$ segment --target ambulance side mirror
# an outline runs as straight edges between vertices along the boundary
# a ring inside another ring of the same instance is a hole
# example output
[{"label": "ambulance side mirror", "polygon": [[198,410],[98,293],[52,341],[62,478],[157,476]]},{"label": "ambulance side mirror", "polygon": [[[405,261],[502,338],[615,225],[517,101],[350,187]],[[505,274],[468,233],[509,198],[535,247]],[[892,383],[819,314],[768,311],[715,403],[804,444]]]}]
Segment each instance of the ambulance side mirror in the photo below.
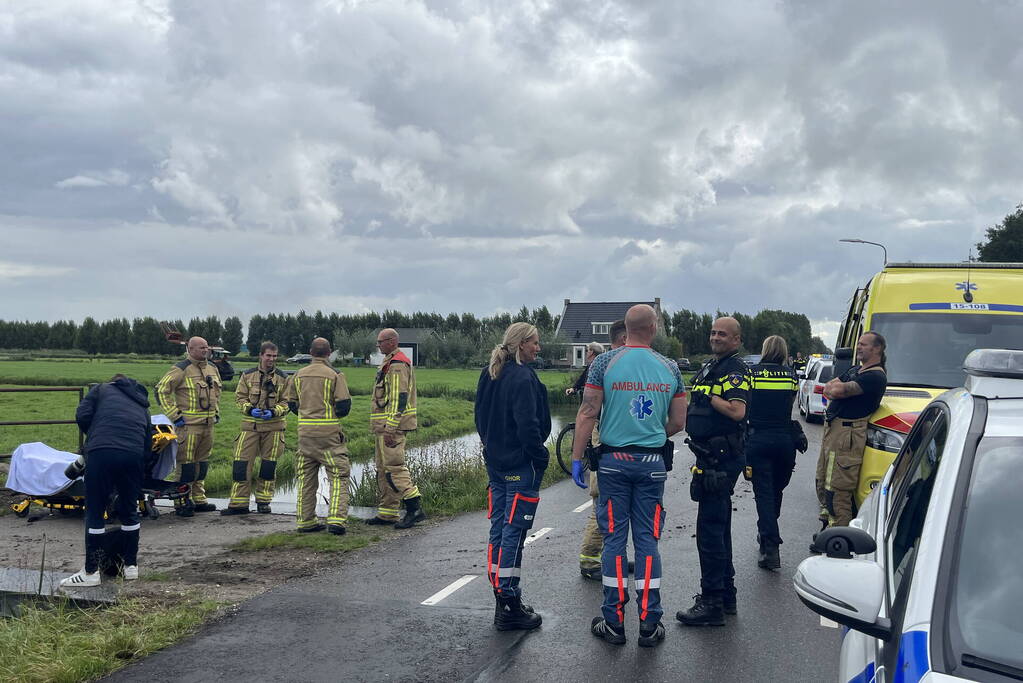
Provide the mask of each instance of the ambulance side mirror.
[{"label": "ambulance side mirror", "polygon": [[843,347],[835,350],[833,368],[834,376],[839,377],[849,370],[852,366],[853,350],[848,347]]}]

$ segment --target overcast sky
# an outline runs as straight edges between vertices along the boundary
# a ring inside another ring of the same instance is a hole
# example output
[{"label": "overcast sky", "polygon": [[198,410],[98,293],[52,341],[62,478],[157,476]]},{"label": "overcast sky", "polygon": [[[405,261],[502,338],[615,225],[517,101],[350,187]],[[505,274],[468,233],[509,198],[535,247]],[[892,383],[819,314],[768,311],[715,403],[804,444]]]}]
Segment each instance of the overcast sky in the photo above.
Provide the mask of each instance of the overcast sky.
[{"label": "overcast sky", "polygon": [[891,260],[963,260],[974,242],[1023,200],[1023,4],[1016,2],[775,2],[583,1],[330,1],[0,0],[0,319],[228,316],[274,311],[466,310],[481,314],[545,304],[558,314],[563,300],[661,299],[668,309],[757,311],[768,307],[804,312],[827,341],[832,340],[848,298],[883,262],[879,248],[837,243],[844,236],[884,242]]}]

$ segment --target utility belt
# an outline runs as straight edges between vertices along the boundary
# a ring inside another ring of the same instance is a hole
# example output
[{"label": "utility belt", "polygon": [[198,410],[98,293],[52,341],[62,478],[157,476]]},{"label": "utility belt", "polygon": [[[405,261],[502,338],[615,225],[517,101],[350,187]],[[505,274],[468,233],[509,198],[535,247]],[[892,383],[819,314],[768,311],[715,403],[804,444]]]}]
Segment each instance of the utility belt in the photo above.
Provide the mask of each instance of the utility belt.
[{"label": "utility belt", "polygon": [[591,471],[596,472],[599,468],[600,457],[605,453],[620,452],[634,454],[644,454],[661,456],[664,462],[666,471],[671,471],[673,467],[674,445],[670,439],[666,439],[662,446],[656,447],[632,445],[620,446],[615,446],[604,444],[597,446],[587,445],[586,454]]},{"label": "utility belt", "polygon": [[696,456],[696,462],[691,468],[692,478],[690,488],[690,496],[693,501],[698,502],[707,494],[731,493],[731,489],[734,485],[735,465],[742,469],[742,440],[740,434],[729,434],[695,441],[687,438],[685,442]]}]

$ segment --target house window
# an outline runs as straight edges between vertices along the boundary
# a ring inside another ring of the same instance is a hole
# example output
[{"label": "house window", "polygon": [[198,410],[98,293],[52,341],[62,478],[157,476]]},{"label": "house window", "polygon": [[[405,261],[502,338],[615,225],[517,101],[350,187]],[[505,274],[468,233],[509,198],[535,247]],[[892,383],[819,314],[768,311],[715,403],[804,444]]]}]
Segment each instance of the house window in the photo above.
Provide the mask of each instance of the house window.
[{"label": "house window", "polygon": [[611,323],[609,322],[593,322],[592,325],[592,333],[595,335],[604,334],[608,334]]}]

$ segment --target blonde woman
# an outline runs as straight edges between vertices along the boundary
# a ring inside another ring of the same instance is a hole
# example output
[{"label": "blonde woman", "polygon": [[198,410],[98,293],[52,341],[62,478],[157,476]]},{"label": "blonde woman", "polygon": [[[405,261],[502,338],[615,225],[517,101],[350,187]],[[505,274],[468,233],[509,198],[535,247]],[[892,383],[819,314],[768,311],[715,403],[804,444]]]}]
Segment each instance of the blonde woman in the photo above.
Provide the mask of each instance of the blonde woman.
[{"label": "blonde woman", "polygon": [[488,499],[488,516],[491,522],[487,559],[487,571],[496,599],[494,623],[498,630],[532,629],[541,625],[542,617],[522,602],[522,593],[519,585],[523,544],[536,515],[540,485],[550,457],[545,444],[552,430],[546,389],[529,365],[540,351],[539,334],[535,327],[525,322],[515,322],[508,327],[501,343],[493,349],[489,365],[483,369],[477,387],[475,406],[475,422],[484,450],[484,457],[489,476]]},{"label": "blonde woman", "polygon": [[759,567],[770,570],[779,569],[781,565],[779,547],[782,542],[779,531],[778,519],[780,515],[783,492],[790,480],[795,464],[796,449],[791,418],[792,406],[798,385],[793,369],[784,364],[788,356],[787,344],[782,337],[773,334],[763,341],[761,362],[751,368],[751,404],[749,412],[749,435],[746,447],[747,464],[752,468],[752,479],[758,517],[758,538],[760,545]]}]

